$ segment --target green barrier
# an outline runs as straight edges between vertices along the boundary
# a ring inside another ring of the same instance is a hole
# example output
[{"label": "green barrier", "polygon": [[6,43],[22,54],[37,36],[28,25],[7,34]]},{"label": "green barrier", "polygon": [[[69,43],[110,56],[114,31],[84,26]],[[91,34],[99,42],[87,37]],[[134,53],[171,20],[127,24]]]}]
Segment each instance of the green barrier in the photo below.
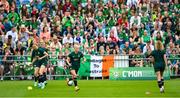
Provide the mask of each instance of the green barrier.
[{"label": "green barrier", "polygon": [[[156,79],[156,77],[153,67],[131,67],[127,68],[111,68],[110,71],[110,80],[152,80]],[[168,80],[170,79],[170,77],[169,68],[168,70],[164,72],[164,78]]]}]

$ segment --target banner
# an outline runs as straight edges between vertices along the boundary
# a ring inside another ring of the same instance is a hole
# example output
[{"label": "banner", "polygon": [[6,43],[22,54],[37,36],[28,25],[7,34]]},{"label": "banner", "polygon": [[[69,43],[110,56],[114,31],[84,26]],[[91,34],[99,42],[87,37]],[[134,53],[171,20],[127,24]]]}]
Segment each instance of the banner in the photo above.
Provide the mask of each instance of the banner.
[{"label": "banner", "polygon": [[86,60],[86,61],[83,65],[82,62],[79,70],[79,75],[82,76],[96,77],[100,77],[109,76],[109,69],[114,66],[114,56],[94,56],[87,55],[85,56]]},{"label": "banner", "polygon": [[[110,80],[152,80],[156,79],[156,77],[153,67],[130,67],[128,68],[110,68]],[[168,70],[164,72],[164,78],[166,79],[170,79],[170,75],[169,70]]]}]

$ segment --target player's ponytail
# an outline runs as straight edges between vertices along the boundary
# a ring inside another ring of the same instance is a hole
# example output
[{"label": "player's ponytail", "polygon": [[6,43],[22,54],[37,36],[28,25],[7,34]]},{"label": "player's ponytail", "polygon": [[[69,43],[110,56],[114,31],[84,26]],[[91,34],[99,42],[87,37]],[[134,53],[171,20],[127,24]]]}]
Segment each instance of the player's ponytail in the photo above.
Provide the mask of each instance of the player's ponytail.
[{"label": "player's ponytail", "polygon": [[156,50],[164,50],[164,48],[163,43],[159,40],[157,41],[155,46]]}]

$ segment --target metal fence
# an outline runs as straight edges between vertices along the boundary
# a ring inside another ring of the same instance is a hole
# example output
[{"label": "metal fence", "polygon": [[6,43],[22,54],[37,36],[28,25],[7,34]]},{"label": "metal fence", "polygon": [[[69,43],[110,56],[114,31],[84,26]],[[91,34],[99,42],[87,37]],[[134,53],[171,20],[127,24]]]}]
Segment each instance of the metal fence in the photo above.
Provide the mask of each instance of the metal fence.
[{"label": "metal fence", "polygon": [[[7,56],[6,60],[4,60],[4,55],[0,55],[0,73],[0,77],[6,80],[24,80],[29,79],[29,80],[33,79],[34,70],[34,66],[31,63],[31,57],[28,55],[11,55]],[[67,57],[62,56],[61,58],[55,58],[49,57],[48,62],[48,64],[46,68],[47,72],[46,72],[48,80],[55,80],[64,79],[67,77],[71,76],[69,72],[69,70],[66,66],[65,59]],[[150,58],[146,58],[142,55],[117,55],[115,56],[114,57],[114,67],[118,68],[123,67],[151,67],[154,65],[150,62]],[[176,69],[174,66],[171,71],[171,76],[180,75],[180,72],[178,68],[178,72],[176,75]],[[173,61],[177,61],[180,59],[178,58],[168,58],[169,63],[170,62]],[[180,66],[180,62],[176,65]],[[2,69],[3,71],[3,73],[2,73]],[[1,72],[2,74],[4,75],[1,75]],[[177,56],[179,56],[178,54]],[[170,63],[169,64],[170,66]]]}]

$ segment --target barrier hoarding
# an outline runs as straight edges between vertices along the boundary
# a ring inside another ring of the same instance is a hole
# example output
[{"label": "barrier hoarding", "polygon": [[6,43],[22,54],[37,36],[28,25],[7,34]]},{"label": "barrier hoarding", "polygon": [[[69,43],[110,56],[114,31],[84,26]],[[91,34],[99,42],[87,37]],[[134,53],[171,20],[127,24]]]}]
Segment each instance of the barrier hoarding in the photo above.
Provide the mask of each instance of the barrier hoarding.
[{"label": "barrier hoarding", "polygon": [[[110,68],[110,80],[152,80],[156,79],[156,76],[153,68],[151,67],[131,67],[127,68]],[[170,79],[170,75],[169,70],[166,70],[164,74],[164,78],[166,79]]]}]

